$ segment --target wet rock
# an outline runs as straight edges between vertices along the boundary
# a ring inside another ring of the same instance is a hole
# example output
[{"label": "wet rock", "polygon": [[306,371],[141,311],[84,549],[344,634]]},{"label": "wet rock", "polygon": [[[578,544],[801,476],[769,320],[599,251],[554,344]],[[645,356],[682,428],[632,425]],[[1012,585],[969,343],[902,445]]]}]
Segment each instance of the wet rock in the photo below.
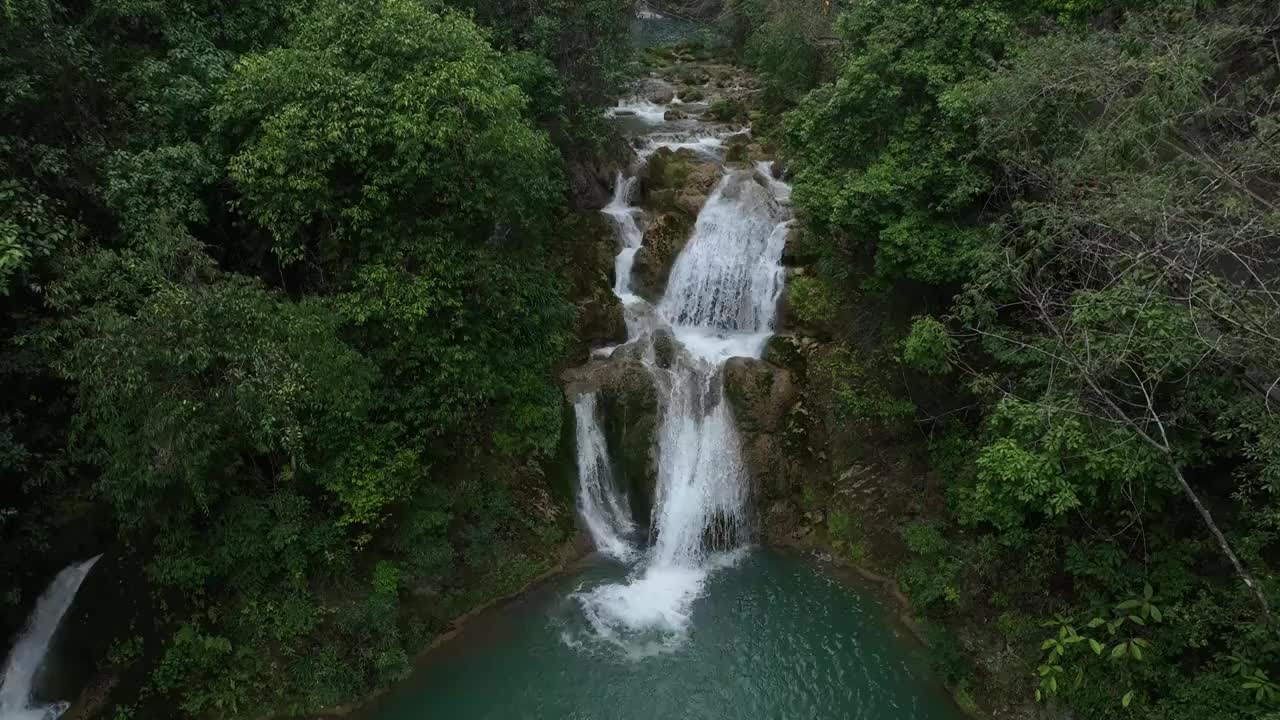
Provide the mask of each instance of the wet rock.
[{"label": "wet rock", "polygon": [[790,371],[756,359],[738,357],[729,359],[725,365],[724,388],[739,425],[746,432],[761,432],[772,433],[781,430],[783,419],[797,399],[797,389]]},{"label": "wet rock", "polygon": [[686,103],[695,103],[701,101],[705,98],[705,94],[702,89],[690,86],[685,86],[679,90],[678,95],[681,100]]},{"label": "wet rock", "polygon": [[[704,201],[719,180],[723,172],[714,161],[700,156],[691,149],[683,148],[674,152],[668,148],[661,148],[650,157],[641,179],[641,201],[647,208],[655,210],[676,209],[676,201],[683,196],[687,199],[681,204],[688,207],[696,206],[699,211],[702,205],[695,200],[700,197]],[[696,216],[696,210],[689,214]],[[685,213],[690,211],[683,206]]]},{"label": "wet rock", "polygon": [[666,212],[655,219],[645,231],[642,247],[635,255],[632,274],[632,288],[639,295],[653,302],[658,302],[666,288],[672,266],[688,241],[693,228],[693,220],[688,214],[680,212]]},{"label": "wet rock", "polygon": [[750,438],[746,446],[746,460],[758,487],[759,494],[763,497],[783,497],[788,494],[790,487],[790,476],[788,462],[782,440],[777,434],[761,433]]},{"label": "wet rock", "polygon": [[656,364],[663,369],[670,369],[673,363],[676,350],[674,335],[669,328],[662,328],[654,331],[652,340]]},{"label": "wet rock", "polygon": [[576,303],[576,337],[588,347],[598,347],[626,342],[627,332],[623,305],[616,295],[606,286],[602,284],[594,295]]},{"label": "wet rock", "polygon": [[682,111],[674,109],[669,109],[664,114],[664,121],[670,122],[687,119],[687,115]]},{"label": "wet rock", "polygon": [[804,378],[807,362],[807,358],[799,340],[795,337],[790,335],[775,335],[767,342],[763,355],[764,361],[768,363],[785,369],[798,378]]}]

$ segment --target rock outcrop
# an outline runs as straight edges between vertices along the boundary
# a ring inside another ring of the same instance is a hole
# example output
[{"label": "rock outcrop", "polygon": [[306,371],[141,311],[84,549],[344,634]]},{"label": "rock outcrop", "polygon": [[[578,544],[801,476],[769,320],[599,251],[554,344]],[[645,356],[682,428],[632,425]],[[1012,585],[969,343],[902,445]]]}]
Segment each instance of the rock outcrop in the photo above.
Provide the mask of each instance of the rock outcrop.
[{"label": "rock outcrop", "polygon": [[658,216],[645,231],[642,247],[635,255],[632,273],[632,288],[636,293],[652,302],[657,302],[664,293],[671,270],[678,256],[688,242],[695,223],[688,215],[678,212],[667,212]]},{"label": "rock outcrop", "polygon": [[725,365],[724,388],[741,430],[748,433],[778,433],[782,428],[783,418],[795,402],[797,395],[797,389],[791,372],[761,360],[742,357],[730,358]]},{"label": "rock outcrop", "polygon": [[653,377],[640,361],[615,357],[607,361],[597,360],[566,372],[562,377],[570,400],[585,392],[595,392],[615,481],[628,494],[635,522],[641,527],[648,526],[656,492],[657,480],[657,435],[659,404]]},{"label": "rock outcrop", "polygon": [[691,149],[684,148],[674,151],[668,148],[661,148],[650,157],[641,179],[642,204],[648,209],[658,211],[677,209],[695,218],[722,175],[723,171],[718,164],[699,155]]},{"label": "rock outcrop", "polygon": [[688,149],[673,150],[662,147],[650,157],[641,180],[641,203],[654,217],[646,230],[641,249],[636,254],[633,268],[632,287],[638,294],[654,303],[662,297],[672,267],[691,235],[698,214],[723,175],[723,169],[716,163]]}]

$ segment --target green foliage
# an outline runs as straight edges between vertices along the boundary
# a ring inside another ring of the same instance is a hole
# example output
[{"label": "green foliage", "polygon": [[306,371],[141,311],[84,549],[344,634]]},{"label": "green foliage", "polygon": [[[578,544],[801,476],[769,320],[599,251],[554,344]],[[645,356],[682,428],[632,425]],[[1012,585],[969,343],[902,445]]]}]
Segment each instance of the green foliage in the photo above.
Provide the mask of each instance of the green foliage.
[{"label": "green foliage", "polygon": [[820,43],[820,36],[828,31],[831,19],[822,13],[820,3],[792,3],[763,0],[730,0],[724,20],[728,36],[740,49],[744,60],[759,74],[763,87],[763,105],[775,112],[793,106],[818,83],[824,72],[826,63]]},{"label": "green foliage", "polygon": [[246,212],[273,234],[273,252],[287,263],[307,259],[328,268],[341,259],[367,261],[404,251],[423,240],[398,233],[419,225],[474,240],[541,224],[561,191],[550,141],[525,121],[526,97],[503,73],[505,66],[475,24],[454,13],[435,14],[413,0],[388,0],[369,5],[323,2],[300,23],[286,47],[241,59],[225,88],[214,116],[241,148],[231,159],[229,170],[244,195]]},{"label": "green foliage", "polygon": [[912,557],[901,573],[900,579],[904,588],[918,607],[924,609],[939,603],[954,604],[960,602],[961,596],[959,580],[960,560],[952,551],[951,546],[938,528],[926,522],[913,522],[904,526],[901,532],[903,541]]},{"label": "green foliage", "polygon": [[799,323],[809,326],[822,328],[831,325],[839,308],[839,298],[829,284],[819,277],[802,275],[791,278],[786,287],[788,308],[792,312]]},{"label": "green foliage", "polygon": [[815,364],[819,381],[828,388],[831,410],[837,420],[857,428],[863,432],[892,432],[899,429],[914,416],[915,407],[910,402],[897,396],[886,379],[890,364],[885,356],[867,356],[848,346],[839,346]]},{"label": "green foliage", "polygon": [[989,173],[976,161],[970,113],[956,95],[964,82],[988,70],[1004,48],[1012,28],[1011,21],[995,3],[860,2],[840,18],[839,31],[845,46],[836,82],[813,90],[786,119],[785,140],[787,155],[796,161],[795,202],[809,214],[813,228],[821,233],[848,232],[851,240],[873,250],[876,272],[884,279],[910,278],[934,284],[966,279],[974,256],[984,241],[984,232],[972,226],[967,206],[990,189]]},{"label": "green foliage", "polygon": [[607,141],[602,112],[626,67],[626,4],[608,0],[501,3],[433,2],[98,2],[87,8],[19,0],[4,4],[0,29],[0,282],[6,310],[0,334],[0,379],[7,397],[0,419],[0,607],[14,624],[30,602],[18,589],[37,586],[87,547],[122,547],[121,581],[139,589],[107,661],[130,667],[131,678],[111,698],[119,718],[155,714],[230,718],[305,714],[347,702],[405,675],[412,651],[454,613],[541,570],[563,536],[564,498],[551,499],[541,466],[558,446],[563,401],[553,374],[566,360],[572,314],[565,266],[548,242],[564,211],[563,165],[579,140]]},{"label": "green foliage", "polygon": [[956,345],[943,324],[934,318],[921,316],[914,319],[907,338],[903,341],[902,354],[904,362],[911,367],[931,375],[940,375],[949,371],[951,367],[950,354],[955,352]]},{"label": "green foliage", "polygon": [[[1269,260],[1279,230],[1276,82],[1274,13],[1254,3],[1108,2],[929,2],[878,0],[843,5],[832,79],[809,92],[784,117],[783,149],[794,177],[794,197],[817,251],[816,276],[802,275],[789,294],[794,316],[807,325],[819,282],[849,317],[877,296],[894,306],[880,326],[898,325],[868,341],[864,323],[833,329],[840,349],[810,368],[818,398],[831,404],[836,429],[875,427],[882,443],[891,418],[918,418],[947,507],[913,507],[925,520],[903,528],[908,557],[898,572],[902,585],[927,615],[977,639],[998,615],[1007,654],[967,657],[1000,696],[993,705],[1052,694],[1076,716],[1094,718],[1266,717],[1276,711],[1277,646],[1260,608],[1274,606],[1280,435],[1269,401],[1276,353],[1276,277]],[[739,17],[783,19],[779,3],[733,2]],[[892,345],[902,363],[928,377],[907,376],[883,358]],[[1034,629],[1033,619],[1053,618],[1049,639]],[[1255,579],[1247,584],[1224,546]],[[795,30],[779,46],[807,40]],[[735,26],[745,45],[752,26]]]}]

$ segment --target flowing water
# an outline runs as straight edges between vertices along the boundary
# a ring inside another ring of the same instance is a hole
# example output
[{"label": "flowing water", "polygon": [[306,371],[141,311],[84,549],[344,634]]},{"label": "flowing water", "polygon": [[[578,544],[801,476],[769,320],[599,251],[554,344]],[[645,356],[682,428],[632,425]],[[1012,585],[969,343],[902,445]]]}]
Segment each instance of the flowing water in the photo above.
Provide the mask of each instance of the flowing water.
[{"label": "flowing water", "polygon": [[572,594],[577,587],[614,581],[622,571],[615,561],[599,557],[573,576],[559,578],[470,623],[457,637],[428,656],[413,680],[391,693],[371,712],[379,720],[962,720],[943,690],[931,681],[926,659],[910,649],[884,607],[831,576],[823,566],[788,553],[757,548],[731,569],[714,574],[706,584],[705,595],[692,608],[688,641],[679,651],[636,660],[592,646],[565,641],[577,635],[583,619]]},{"label": "flowing water", "polygon": [[[672,104],[697,112],[677,99],[666,105],[641,96],[621,102],[609,113],[632,140],[641,165],[661,148],[686,149],[721,164],[725,172],[697,217],[691,237],[673,265],[663,298],[651,304],[631,290],[631,271],[644,239],[645,213],[635,205],[640,167],[617,175],[613,200],[602,210],[613,222],[618,242],[614,290],[624,307],[629,338],[623,346],[596,349],[596,362],[641,361],[658,395],[657,483],[649,527],[638,527],[624,484],[617,482],[596,391],[575,388],[579,513],[599,552],[584,570],[543,587],[508,606],[488,613],[431,655],[417,682],[396,692],[375,711],[380,720],[419,718],[864,718],[882,720],[950,720],[960,715],[898,638],[876,603],[833,581],[821,567],[796,557],[754,546],[752,483],[733,413],[723,394],[723,365],[732,357],[759,358],[771,334],[785,277],[780,261],[790,220],[790,189],[767,162],[745,165],[722,162],[732,136],[749,130],[664,116]],[[658,337],[673,345],[659,363]]]},{"label": "flowing water", "polygon": [[26,627],[19,636],[7,659],[3,678],[0,682],[0,720],[48,720],[59,717],[69,707],[66,702],[38,704],[34,701],[33,690],[36,679],[48,653],[50,645],[82,582],[99,558],[95,557],[87,561],[71,565],[59,573],[39,599]]}]

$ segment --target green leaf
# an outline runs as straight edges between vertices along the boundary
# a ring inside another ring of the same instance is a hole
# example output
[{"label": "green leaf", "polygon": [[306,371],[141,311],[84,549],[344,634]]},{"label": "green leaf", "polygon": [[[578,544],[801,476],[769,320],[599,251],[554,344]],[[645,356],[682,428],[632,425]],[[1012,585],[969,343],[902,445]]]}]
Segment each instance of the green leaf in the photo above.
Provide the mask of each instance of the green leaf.
[{"label": "green leaf", "polygon": [[1096,655],[1100,655],[1104,649],[1101,643],[1094,639],[1090,638],[1089,640],[1090,646]]},{"label": "green leaf", "polygon": [[1153,596],[1153,590],[1152,586],[1148,583],[1144,583],[1143,595],[1146,600],[1151,600]]},{"label": "green leaf", "polygon": [[1124,657],[1127,651],[1127,643],[1119,643],[1112,649],[1111,658],[1114,660]]},{"label": "green leaf", "polygon": [[1158,607],[1152,604],[1149,608],[1151,619],[1158,623],[1162,622],[1162,614]]},{"label": "green leaf", "polygon": [[1127,708],[1132,701],[1134,695],[1134,691],[1130,689],[1122,698],[1122,707]]}]

